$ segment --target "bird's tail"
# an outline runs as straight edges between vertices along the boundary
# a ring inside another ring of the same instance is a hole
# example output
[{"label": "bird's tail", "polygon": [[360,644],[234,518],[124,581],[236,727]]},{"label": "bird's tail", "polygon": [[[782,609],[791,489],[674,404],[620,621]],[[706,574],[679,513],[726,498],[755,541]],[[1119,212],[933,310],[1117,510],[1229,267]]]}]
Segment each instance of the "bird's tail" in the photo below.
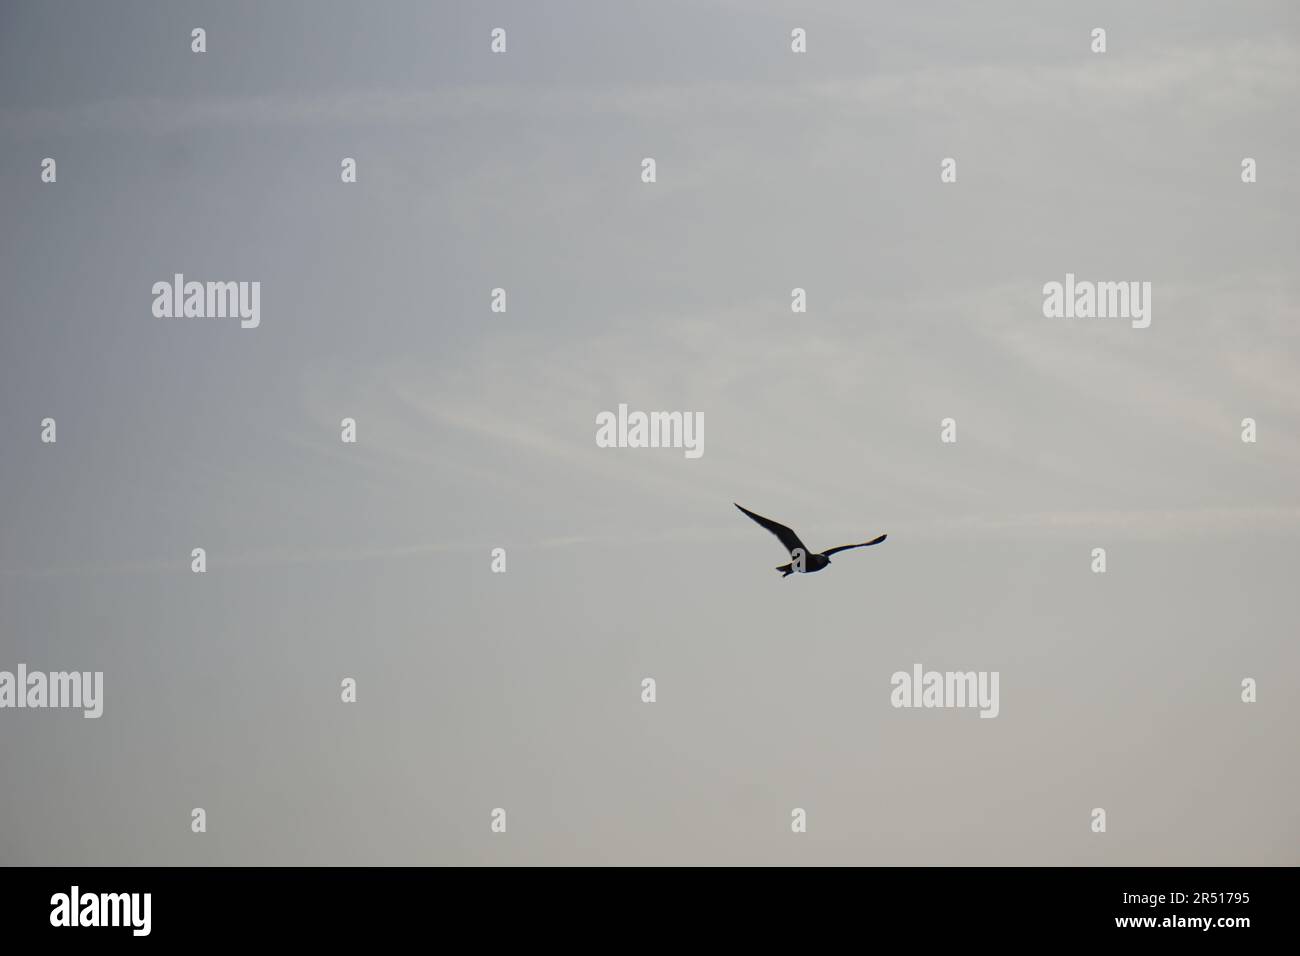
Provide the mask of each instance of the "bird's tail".
[{"label": "bird's tail", "polygon": [[776,570],[782,573],[783,578],[793,573],[794,573],[792,564],[788,564],[776,567]]}]

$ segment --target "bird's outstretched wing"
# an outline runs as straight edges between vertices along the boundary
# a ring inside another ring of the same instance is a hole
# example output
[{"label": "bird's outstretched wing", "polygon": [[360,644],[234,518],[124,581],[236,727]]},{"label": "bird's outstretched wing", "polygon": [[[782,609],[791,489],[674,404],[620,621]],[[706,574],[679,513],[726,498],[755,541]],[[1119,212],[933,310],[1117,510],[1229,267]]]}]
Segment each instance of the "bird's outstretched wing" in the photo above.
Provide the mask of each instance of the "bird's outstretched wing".
[{"label": "bird's outstretched wing", "polygon": [[796,534],[789,528],[776,522],[752,512],[737,504],[737,508],[757,523],[775,535],[792,556],[797,549],[807,554],[808,550]]},{"label": "bird's outstretched wing", "polygon": [[887,534],[883,534],[878,537],[870,541],[859,544],[854,544],[836,547],[823,552],[824,555],[829,556],[835,553],[846,550],[874,545],[886,540]]}]

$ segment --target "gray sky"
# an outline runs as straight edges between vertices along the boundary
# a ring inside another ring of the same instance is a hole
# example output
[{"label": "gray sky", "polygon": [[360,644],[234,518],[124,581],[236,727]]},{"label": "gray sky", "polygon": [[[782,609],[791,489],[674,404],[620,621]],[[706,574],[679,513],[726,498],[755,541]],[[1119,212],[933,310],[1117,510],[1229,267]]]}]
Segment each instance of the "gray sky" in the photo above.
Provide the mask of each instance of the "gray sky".
[{"label": "gray sky", "polygon": [[[5,4],[0,11],[0,668],[104,670],[105,715],[95,722],[68,711],[0,711],[0,864],[517,863],[1300,864],[1300,657],[1295,638],[1300,510],[1300,344],[1296,178],[1300,14],[1291,2],[894,5],[660,1],[628,3]],[[919,662],[928,669],[1000,671],[1001,715],[892,709],[889,675]],[[1153,283],[1153,324],[1043,318],[1041,288],[1065,276]],[[706,453],[596,448],[595,413],[618,406],[703,412]],[[261,323],[152,317],[150,286],[172,277],[262,282]],[[780,546],[733,509],[733,500],[795,526],[815,549],[890,533],[882,547],[841,555],[825,573],[779,580]],[[808,810],[808,834],[790,834],[790,808]],[[1108,29],[1108,53],[1088,52],[1092,27]],[[339,182],[343,156],[358,159],[359,183]],[[508,53],[488,53],[494,26],[508,29]],[[338,441],[343,416],[358,420],[357,445]],[[190,833],[190,808],[207,809],[208,834]],[[809,313],[790,314],[793,287],[808,289]],[[43,417],[58,419],[57,445],[39,443]],[[1240,183],[1241,157],[1258,160],[1259,182]],[[190,573],[190,549],[208,549],[208,573]],[[944,156],[958,159],[958,183],[938,182]],[[339,702],[342,677],[358,679],[358,703]],[[1258,704],[1239,701],[1242,678],[1259,680]],[[192,27],[207,28],[208,53],[190,53]],[[640,183],[642,157],[657,158],[658,183]],[[1090,573],[1091,548],[1107,548],[1107,574]],[[1091,808],[1107,809],[1108,833],[1089,832]],[[808,30],[808,54],[788,50],[794,26]],[[939,443],[943,417],[958,420],[958,443]],[[493,547],[508,549],[508,573],[489,572]],[[507,835],[488,831],[496,806],[509,811]],[[487,308],[495,286],[508,289],[507,314]],[[657,678],[658,703],[640,703],[644,676]],[[44,156],[58,160],[57,184],[39,181]],[[1258,443],[1239,441],[1245,416],[1258,420]]]}]

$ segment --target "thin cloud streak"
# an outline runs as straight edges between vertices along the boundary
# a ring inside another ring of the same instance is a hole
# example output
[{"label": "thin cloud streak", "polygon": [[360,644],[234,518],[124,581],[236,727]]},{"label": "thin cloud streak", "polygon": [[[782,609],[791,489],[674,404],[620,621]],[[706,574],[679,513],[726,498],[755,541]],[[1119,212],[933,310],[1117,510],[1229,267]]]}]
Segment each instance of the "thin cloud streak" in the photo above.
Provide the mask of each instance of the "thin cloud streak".
[{"label": "thin cloud streak", "polygon": [[[1300,507],[1261,507],[1122,511],[1071,511],[1016,514],[968,514],[926,518],[904,524],[899,531],[890,531],[891,539],[938,536],[960,538],[966,535],[1002,534],[1013,537],[1027,531],[1054,533],[1061,530],[1101,531],[1122,537],[1175,538],[1195,533],[1300,535]],[[483,553],[485,562],[491,549],[487,541],[461,541],[449,543],[412,543],[362,549],[332,548],[304,551],[265,551],[223,556],[206,573],[218,572],[223,568],[239,569],[310,564],[368,562],[453,553]],[[508,551],[540,551],[595,547],[619,548],[679,542],[739,541],[752,537],[745,529],[716,527],[677,528],[639,534],[582,534],[503,543]],[[159,559],[40,568],[0,568],[0,576],[37,579],[79,575],[191,573],[185,561]],[[810,533],[825,530],[812,525]]]},{"label": "thin cloud streak", "polygon": [[122,97],[63,109],[8,109],[0,111],[0,134],[16,137],[48,137],[95,130],[126,130],[165,134],[208,129],[318,127],[352,123],[407,127],[501,115],[589,117],[595,115],[680,119],[777,109],[802,110],[812,106],[897,114],[921,109],[961,112],[963,102],[1003,108],[1057,107],[1066,98],[1097,111],[1136,111],[1161,98],[1180,110],[1231,109],[1266,111],[1295,98],[1300,72],[1300,49],[1280,38],[1264,42],[1239,42],[1228,47],[1176,48],[1147,52],[1140,60],[1117,57],[1103,73],[1080,64],[1040,64],[1016,68],[986,63],[945,69],[921,68],[848,80],[775,81],[756,89],[753,82],[615,87],[564,86],[470,85],[438,90],[367,90],[308,96],[279,94],[193,99],[163,96]]}]

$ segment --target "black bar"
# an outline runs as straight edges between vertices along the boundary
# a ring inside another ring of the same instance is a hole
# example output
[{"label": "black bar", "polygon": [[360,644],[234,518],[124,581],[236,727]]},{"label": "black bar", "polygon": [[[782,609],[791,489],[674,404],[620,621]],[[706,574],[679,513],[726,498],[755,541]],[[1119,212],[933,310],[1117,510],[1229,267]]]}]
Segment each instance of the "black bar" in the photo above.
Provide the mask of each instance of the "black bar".
[{"label": "black bar", "polygon": [[[758,869],[625,868],[596,874],[574,867],[541,874],[522,867],[491,872],[484,868],[17,868],[1,869],[5,939],[86,944],[141,939],[176,942],[401,942],[416,933],[430,943],[451,945],[464,932],[473,946],[519,935],[532,942],[582,940],[618,945],[657,940],[664,946],[703,936],[768,943],[783,937],[805,944],[849,933],[852,939],[882,943],[895,934],[925,947],[939,940],[1129,939],[1141,946],[1206,939],[1220,945],[1289,933],[1295,922],[1295,868],[848,868]],[[148,935],[134,935],[143,925],[143,907],[128,910],[119,895],[108,902],[120,912],[119,926],[52,926],[70,913],[74,885],[85,917],[100,913],[101,894],[149,894]],[[58,894],[69,904],[60,914]]]}]

